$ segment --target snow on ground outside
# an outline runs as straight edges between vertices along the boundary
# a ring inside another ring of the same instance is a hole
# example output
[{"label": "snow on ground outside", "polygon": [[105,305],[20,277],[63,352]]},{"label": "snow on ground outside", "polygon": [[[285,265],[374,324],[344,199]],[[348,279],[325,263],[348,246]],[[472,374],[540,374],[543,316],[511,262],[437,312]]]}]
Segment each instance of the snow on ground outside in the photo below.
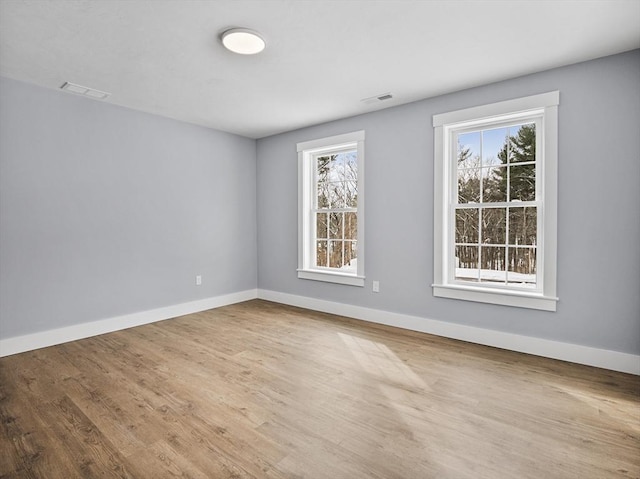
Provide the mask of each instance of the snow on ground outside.
[{"label": "snow on ground outside", "polygon": [[[509,284],[516,284],[527,287],[534,287],[536,282],[536,274],[528,274],[512,272],[508,272],[508,276]],[[493,282],[500,282],[504,283],[507,279],[505,271],[490,270],[482,269],[480,272],[480,277],[482,281]],[[478,269],[466,268],[456,268],[456,279],[463,280],[478,280]]]}]

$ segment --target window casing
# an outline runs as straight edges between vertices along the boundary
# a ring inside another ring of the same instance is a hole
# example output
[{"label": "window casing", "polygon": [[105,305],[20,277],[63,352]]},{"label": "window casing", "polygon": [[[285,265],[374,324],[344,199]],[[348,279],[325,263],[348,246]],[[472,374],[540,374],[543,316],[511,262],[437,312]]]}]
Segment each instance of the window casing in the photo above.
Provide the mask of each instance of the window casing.
[{"label": "window casing", "polygon": [[554,311],[556,307],[557,179],[557,111],[559,92],[538,95],[437,115],[433,117],[435,139],[434,190],[434,275],[433,292],[435,296]]},{"label": "window casing", "polygon": [[364,287],[364,131],[360,131],[317,140],[298,143],[299,169],[299,238],[298,277],[302,278]]}]

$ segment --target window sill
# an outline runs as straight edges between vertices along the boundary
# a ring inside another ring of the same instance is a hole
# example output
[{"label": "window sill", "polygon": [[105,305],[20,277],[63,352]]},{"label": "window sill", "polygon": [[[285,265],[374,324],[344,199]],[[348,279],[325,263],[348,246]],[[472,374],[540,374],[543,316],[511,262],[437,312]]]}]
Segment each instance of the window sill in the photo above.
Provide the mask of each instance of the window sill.
[{"label": "window sill", "polygon": [[335,283],[361,287],[364,287],[365,279],[363,276],[357,276],[357,275],[334,272],[313,270],[302,270],[298,269],[298,278],[319,281]]},{"label": "window sill", "polygon": [[496,290],[487,288],[458,286],[459,285],[447,285],[433,284],[433,296],[486,303],[549,311],[556,311],[556,304],[559,299],[555,297],[543,296],[542,294],[513,291]]}]

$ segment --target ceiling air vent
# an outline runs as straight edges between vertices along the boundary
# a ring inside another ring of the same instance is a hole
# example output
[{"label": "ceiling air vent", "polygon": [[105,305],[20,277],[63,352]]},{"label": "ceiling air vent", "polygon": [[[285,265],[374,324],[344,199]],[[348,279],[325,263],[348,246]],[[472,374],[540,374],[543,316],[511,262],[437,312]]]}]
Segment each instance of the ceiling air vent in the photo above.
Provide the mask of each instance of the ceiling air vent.
[{"label": "ceiling air vent", "polygon": [[361,100],[362,103],[368,104],[372,104],[392,99],[393,95],[390,93],[383,93],[385,94],[380,94],[372,97],[366,98]]},{"label": "ceiling air vent", "polygon": [[61,89],[80,95],[86,96],[94,99],[103,100],[107,98],[111,94],[106,92],[105,92],[94,89],[69,82],[65,82],[61,87]]}]

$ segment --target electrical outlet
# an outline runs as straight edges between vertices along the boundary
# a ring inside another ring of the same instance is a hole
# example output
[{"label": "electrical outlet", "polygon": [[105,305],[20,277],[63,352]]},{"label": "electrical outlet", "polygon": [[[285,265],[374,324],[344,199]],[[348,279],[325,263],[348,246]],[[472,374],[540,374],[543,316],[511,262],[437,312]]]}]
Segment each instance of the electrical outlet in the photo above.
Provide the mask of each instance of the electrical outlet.
[{"label": "electrical outlet", "polygon": [[201,275],[197,275],[196,278],[196,285],[198,285],[198,286],[202,284],[202,277]]},{"label": "electrical outlet", "polygon": [[373,281],[372,286],[372,291],[377,293],[380,292],[380,285],[379,281]]}]

